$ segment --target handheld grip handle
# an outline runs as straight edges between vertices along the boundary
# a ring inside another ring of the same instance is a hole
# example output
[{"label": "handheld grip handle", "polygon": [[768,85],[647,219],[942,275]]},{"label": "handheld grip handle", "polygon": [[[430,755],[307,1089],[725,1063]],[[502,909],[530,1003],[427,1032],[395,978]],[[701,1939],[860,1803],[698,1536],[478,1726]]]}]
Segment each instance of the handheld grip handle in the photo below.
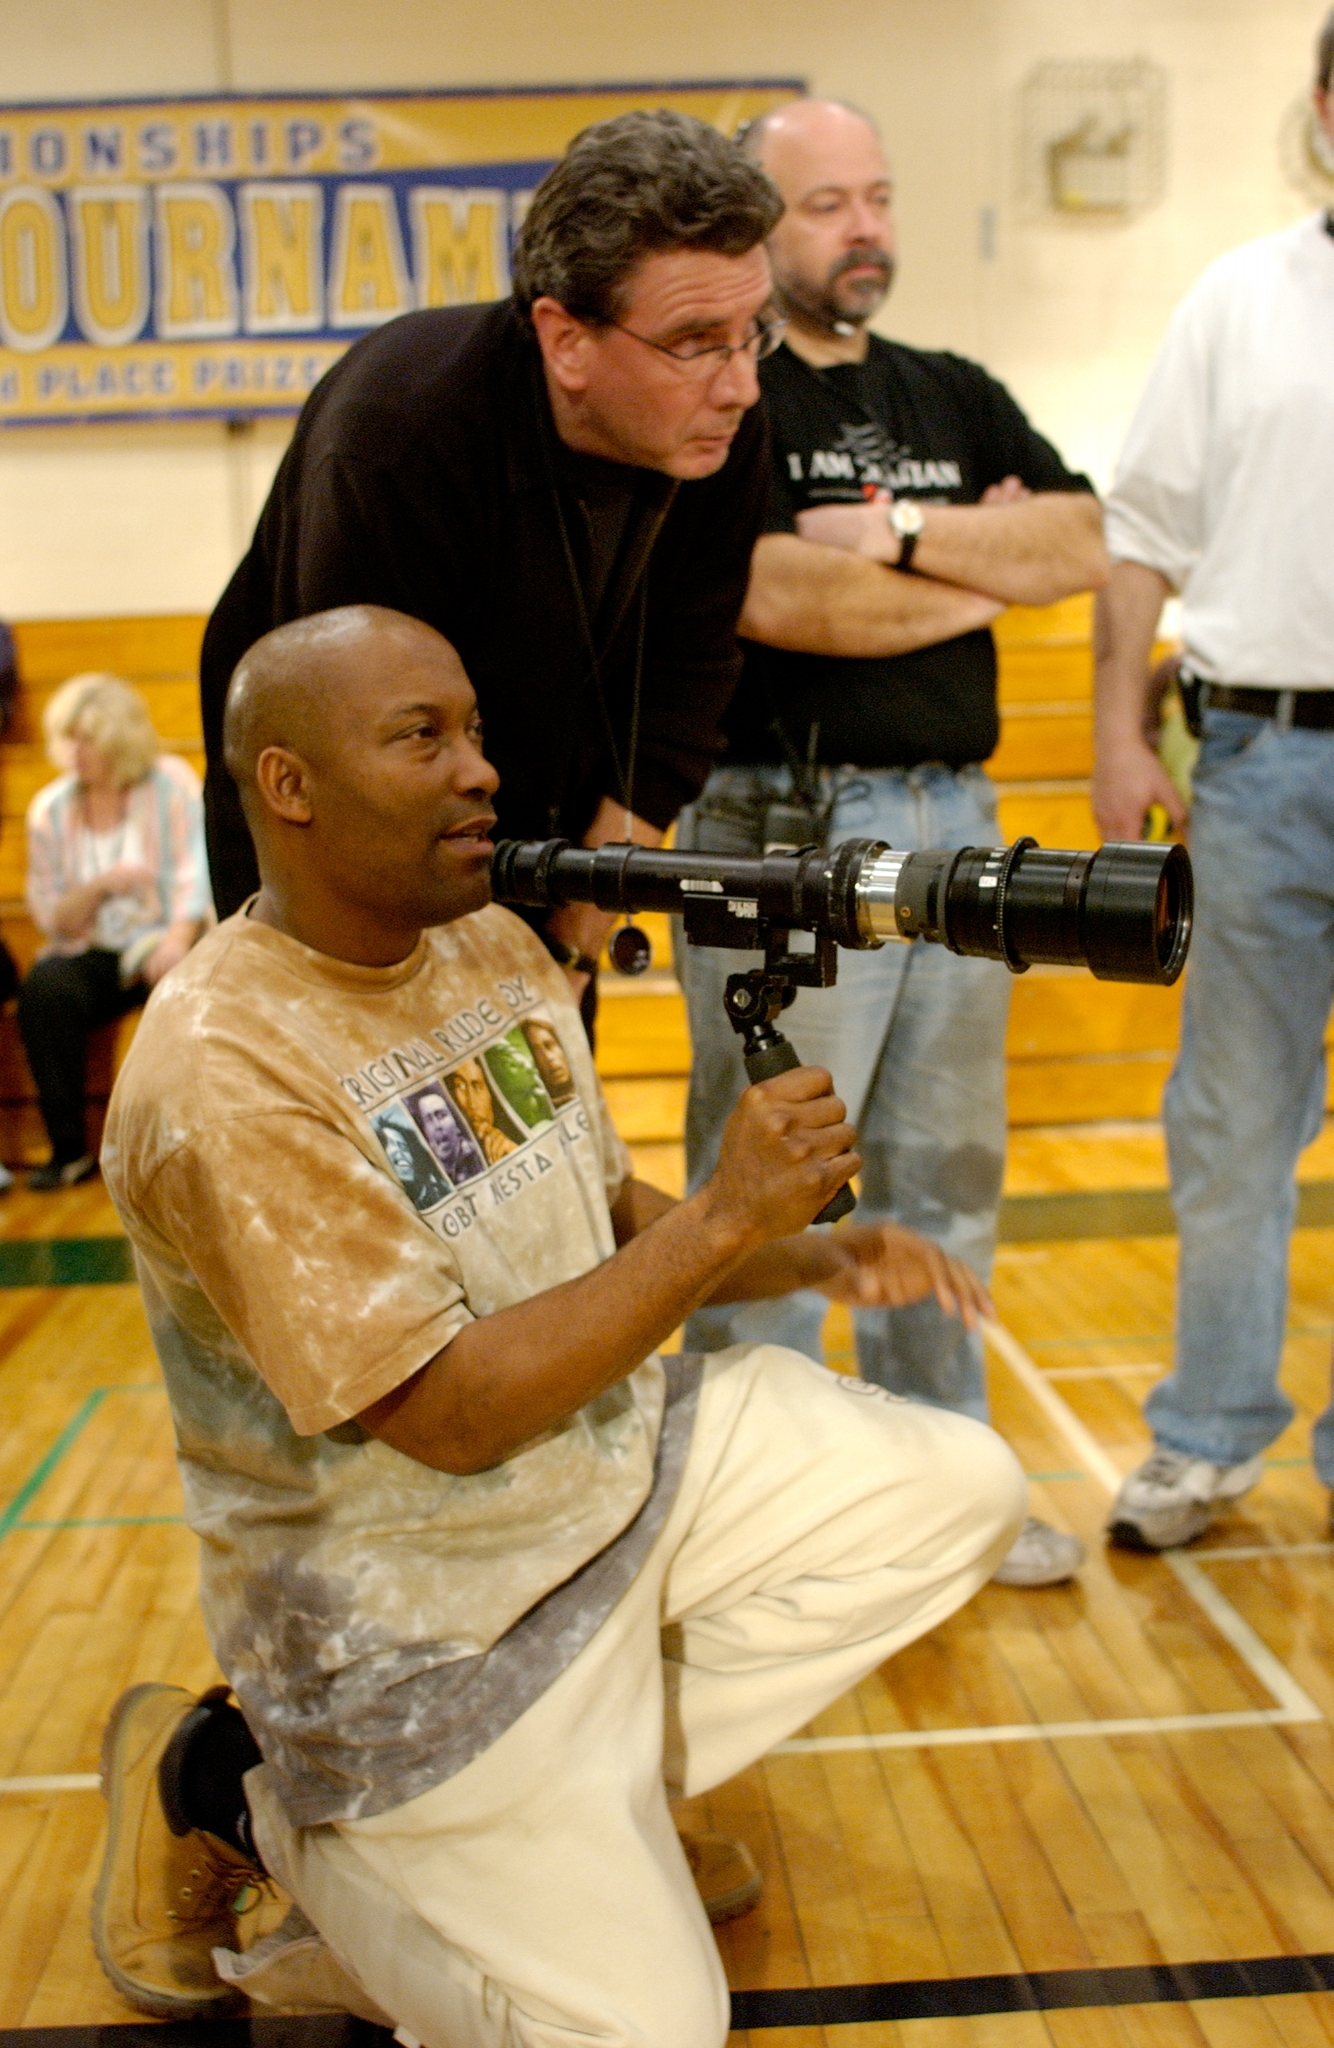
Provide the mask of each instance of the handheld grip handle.
[{"label": "handheld grip handle", "polygon": [[[773,1032],[769,1043],[743,1057],[750,1082],[759,1083],[802,1064],[792,1044],[782,1033]],[[816,1223],[834,1223],[852,1211],[857,1203],[850,1186],[844,1184],[812,1221]]]}]

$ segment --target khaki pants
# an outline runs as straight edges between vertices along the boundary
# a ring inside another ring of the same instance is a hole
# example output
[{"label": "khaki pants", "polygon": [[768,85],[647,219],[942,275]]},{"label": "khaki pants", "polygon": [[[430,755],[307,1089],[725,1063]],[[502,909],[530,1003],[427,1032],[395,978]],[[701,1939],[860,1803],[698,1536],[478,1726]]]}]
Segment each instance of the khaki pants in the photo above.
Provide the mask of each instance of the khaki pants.
[{"label": "khaki pants", "polygon": [[1010,1450],[984,1424],[898,1399],[775,1346],[738,1346],[709,1359],[680,1493],[633,1587],[563,1675],[489,1750],[439,1787],[375,1818],[295,1831],[255,1770],[246,1783],[266,1863],[381,2007],[429,2048],[715,2048],[728,2032],[728,1993],[716,1949],[672,1824],[667,1795],[700,1793],[735,1774],[968,1599],[1006,1553],[1025,1509],[1026,1485]]}]

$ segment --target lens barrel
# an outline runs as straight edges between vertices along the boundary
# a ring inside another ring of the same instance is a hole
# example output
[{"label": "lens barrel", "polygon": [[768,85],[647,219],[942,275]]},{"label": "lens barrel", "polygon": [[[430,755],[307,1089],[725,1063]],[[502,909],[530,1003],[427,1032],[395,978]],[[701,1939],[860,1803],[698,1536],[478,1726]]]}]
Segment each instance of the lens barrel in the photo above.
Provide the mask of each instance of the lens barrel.
[{"label": "lens barrel", "polygon": [[612,843],[590,852],[561,840],[499,843],[491,876],[495,899],[538,907],[586,901],[612,911],[666,910],[683,916],[689,942],[745,950],[763,946],[770,930],[819,932],[854,950],[920,938],[963,955],[995,959],[1019,973],[1034,963],[1084,965],[1099,979],[1165,985],[1175,982],[1185,962],[1194,908],[1190,860],[1181,845],[1110,843],[1095,851],[1051,851],[1023,838],[1010,846],[899,852],[873,840],[748,857],[662,851]]},{"label": "lens barrel", "polygon": [[[964,955],[1002,960],[1018,973],[1034,963],[1084,965],[1100,979],[1168,985],[1179,977],[1188,949],[1193,911],[1193,879],[1188,855],[1181,845],[1110,843],[1094,852],[1046,850],[1027,839],[1005,848],[926,851],[903,856],[895,885],[894,926],[899,938],[923,937]],[[871,926],[879,933],[885,918],[882,910]]]}]

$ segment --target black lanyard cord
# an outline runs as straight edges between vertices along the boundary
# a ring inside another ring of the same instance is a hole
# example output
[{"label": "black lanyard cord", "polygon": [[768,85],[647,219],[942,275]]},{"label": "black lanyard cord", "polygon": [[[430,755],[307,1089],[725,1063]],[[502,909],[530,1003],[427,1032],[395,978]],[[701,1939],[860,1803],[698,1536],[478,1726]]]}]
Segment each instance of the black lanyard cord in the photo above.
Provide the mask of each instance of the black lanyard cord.
[{"label": "black lanyard cord", "polygon": [[581,631],[590,664],[584,680],[592,682],[622,802],[628,815],[633,812],[633,787],[639,735],[642,668],[646,628],[648,585],[648,558],[638,578],[638,611],[627,756],[624,767],[603,685],[601,663],[589,616],[584,588],[575,559],[558,483],[553,471],[551,478],[556,517],[569,579],[575,598]]}]

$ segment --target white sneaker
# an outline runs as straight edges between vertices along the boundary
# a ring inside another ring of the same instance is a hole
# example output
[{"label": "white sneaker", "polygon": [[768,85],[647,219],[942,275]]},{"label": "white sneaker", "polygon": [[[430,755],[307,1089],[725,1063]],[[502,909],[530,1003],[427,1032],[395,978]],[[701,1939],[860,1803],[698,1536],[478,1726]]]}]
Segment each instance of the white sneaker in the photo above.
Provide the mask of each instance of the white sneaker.
[{"label": "white sneaker", "polygon": [[1154,1551],[1185,1545],[1203,1532],[1222,1509],[1240,1499],[1261,1477],[1264,1463],[1261,1455],[1233,1466],[1220,1466],[1159,1445],[1145,1462],[1122,1482],[1107,1523],[1111,1542],[1123,1548]]},{"label": "white sneaker", "polygon": [[15,1185],[15,1175],[5,1166],[0,1163],[0,1193],[6,1192]]},{"label": "white sneaker", "polygon": [[995,1583],[1021,1587],[1039,1587],[1063,1583],[1072,1577],[1084,1560],[1085,1550],[1080,1539],[1030,1516],[993,1577]]}]

